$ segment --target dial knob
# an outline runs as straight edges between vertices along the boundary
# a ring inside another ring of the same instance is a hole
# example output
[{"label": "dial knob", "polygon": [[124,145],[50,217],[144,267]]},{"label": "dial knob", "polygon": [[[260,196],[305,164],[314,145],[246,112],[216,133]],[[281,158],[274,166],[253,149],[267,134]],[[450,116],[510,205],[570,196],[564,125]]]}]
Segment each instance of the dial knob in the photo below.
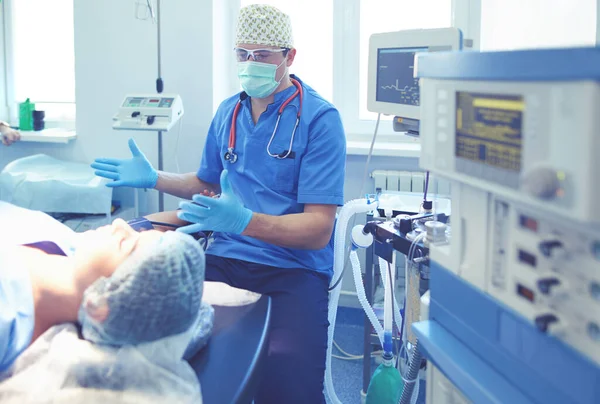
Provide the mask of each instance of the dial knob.
[{"label": "dial knob", "polygon": [[560,183],[557,171],[548,167],[538,167],[529,171],[522,177],[521,188],[532,196],[538,198],[547,200],[555,198],[560,188]]},{"label": "dial knob", "polygon": [[558,323],[559,319],[554,315],[552,314],[542,314],[544,315],[540,315],[535,318],[535,324],[536,326],[540,331],[545,333],[548,332],[550,327],[556,323]]},{"label": "dial knob", "polygon": [[547,258],[559,258],[561,254],[565,251],[563,243],[559,240],[552,239],[550,240],[546,240],[539,243],[538,246],[539,251]]},{"label": "dial knob", "polygon": [[537,283],[538,290],[543,294],[547,295],[550,294],[553,288],[561,284],[561,282],[558,278],[554,277],[549,277],[547,278],[543,278],[538,280]]}]

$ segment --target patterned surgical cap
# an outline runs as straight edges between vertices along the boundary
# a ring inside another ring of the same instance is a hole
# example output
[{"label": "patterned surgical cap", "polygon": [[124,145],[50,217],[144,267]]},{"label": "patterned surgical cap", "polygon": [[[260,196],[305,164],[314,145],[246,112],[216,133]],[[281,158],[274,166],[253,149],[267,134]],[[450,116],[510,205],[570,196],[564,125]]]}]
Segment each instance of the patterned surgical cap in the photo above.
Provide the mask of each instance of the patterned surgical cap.
[{"label": "patterned surgical cap", "polygon": [[291,23],[289,16],[278,9],[267,5],[253,4],[241,9],[238,20],[236,32],[236,45],[243,44],[251,44],[273,46],[284,48],[293,48],[293,39]]}]

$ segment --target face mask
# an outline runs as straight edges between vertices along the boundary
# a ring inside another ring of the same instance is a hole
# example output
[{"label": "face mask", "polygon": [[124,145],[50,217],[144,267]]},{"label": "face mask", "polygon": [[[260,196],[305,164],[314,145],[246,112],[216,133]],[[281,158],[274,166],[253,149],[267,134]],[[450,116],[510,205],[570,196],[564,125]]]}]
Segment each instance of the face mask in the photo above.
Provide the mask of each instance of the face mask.
[{"label": "face mask", "polygon": [[286,60],[284,59],[281,64],[277,65],[252,61],[238,62],[238,77],[243,90],[251,97],[260,98],[264,98],[272,94],[279,85],[285,75],[285,73],[278,82],[276,79],[276,72],[278,68],[284,64]]}]

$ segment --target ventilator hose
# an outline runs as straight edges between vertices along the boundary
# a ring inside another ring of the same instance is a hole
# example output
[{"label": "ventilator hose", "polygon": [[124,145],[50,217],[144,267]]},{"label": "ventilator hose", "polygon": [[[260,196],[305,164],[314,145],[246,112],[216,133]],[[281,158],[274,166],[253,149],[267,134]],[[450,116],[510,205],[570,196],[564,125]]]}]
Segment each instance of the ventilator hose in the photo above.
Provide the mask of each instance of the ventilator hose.
[{"label": "ventilator hose", "polygon": [[415,383],[419,382],[418,378],[419,372],[421,365],[422,359],[422,355],[419,349],[419,344],[418,339],[413,350],[408,371],[405,377],[404,386],[400,400],[399,404],[410,404]]}]

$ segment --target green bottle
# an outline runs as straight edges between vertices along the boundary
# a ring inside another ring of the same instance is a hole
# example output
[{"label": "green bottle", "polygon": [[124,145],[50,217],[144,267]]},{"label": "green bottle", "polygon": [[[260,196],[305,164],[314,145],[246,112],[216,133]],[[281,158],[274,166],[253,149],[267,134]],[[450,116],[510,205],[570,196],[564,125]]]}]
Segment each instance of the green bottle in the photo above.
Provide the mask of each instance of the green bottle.
[{"label": "green bottle", "polygon": [[375,371],[370,381],[366,396],[365,404],[397,404],[400,400],[401,395],[403,388],[403,382],[400,373],[394,366],[393,361],[393,357],[388,359],[384,357],[382,362]]},{"label": "green bottle", "polygon": [[35,104],[31,102],[29,98],[24,102],[19,105],[19,129],[22,131],[29,131],[33,130],[33,118],[32,114],[35,109]]}]

